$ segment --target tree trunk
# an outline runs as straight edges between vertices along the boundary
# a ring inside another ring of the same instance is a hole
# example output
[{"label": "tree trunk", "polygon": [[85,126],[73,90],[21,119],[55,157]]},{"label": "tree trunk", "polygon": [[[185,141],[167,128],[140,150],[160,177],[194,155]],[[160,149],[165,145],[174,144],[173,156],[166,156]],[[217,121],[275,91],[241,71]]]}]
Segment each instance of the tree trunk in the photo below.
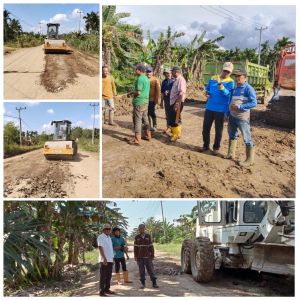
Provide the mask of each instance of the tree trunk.
[{"label": "tree trunk", "polygon": [[74,249],[73,251],[74,245],[74,236],[73,232],[70,236],[69,242],[68,257],[68,264],[72,264],[73,260],[73,253]]},{"label": "tree trunk", "polygon": [[110,70],[111,60],[111,55],[109,47],[107,47],[104,43],[103,48],[103,66],[107,66]]}]

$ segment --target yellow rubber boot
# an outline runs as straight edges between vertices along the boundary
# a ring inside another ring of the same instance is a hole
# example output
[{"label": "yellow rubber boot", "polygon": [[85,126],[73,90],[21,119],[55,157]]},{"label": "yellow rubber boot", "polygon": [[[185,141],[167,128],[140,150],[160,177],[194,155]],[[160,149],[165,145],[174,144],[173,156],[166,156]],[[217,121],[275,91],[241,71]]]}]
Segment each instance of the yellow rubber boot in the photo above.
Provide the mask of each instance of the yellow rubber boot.
[{"label": "yellow rubber boot", "polygon": [[131,283],[133,282],[129,280],[129,276],[128,271],[124,271],[123,273],[124,279],[124,284],[127,283]]},{"label": "yellow rubber boot", "polygon": [[172,136],[170,140],[171,142],[175,142],[179,137],[180,131],[180,127],[178,126],[176,127],[172,127]]},{"label": "yellow rubber boot", "polygon": [[120,273],[116,273],[116,276],[117,284],[120,285],[122,284],[121,279]]}]

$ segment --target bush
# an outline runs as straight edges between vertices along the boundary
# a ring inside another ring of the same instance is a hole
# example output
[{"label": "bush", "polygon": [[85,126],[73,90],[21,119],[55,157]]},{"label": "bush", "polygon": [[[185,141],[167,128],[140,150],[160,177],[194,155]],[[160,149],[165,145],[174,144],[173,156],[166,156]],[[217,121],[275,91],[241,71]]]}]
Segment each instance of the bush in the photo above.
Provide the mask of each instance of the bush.
[{"label": "bush", "polygon": [[79,138],[78,143],[78,145],[79,149],[92,152],[99,152],[99,148],[100,144],[99,143],[99,139],[94,139],[94,145],[92,145],[91,140],[92,139]]},{"label": "bush", "polygon": [[43,145],[24,146],[21,146],[17,144],[5,144],[4,147],[4,158],[10,157],[13,156],[24,153],[38,149],[43,147]]}]

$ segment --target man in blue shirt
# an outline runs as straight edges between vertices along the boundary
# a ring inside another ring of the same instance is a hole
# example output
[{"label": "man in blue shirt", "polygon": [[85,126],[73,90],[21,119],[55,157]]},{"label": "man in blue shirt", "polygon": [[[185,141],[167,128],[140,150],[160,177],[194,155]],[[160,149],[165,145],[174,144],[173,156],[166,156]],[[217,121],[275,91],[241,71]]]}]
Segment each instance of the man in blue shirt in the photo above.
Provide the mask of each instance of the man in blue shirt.
[{"label": "man in blue shirt", "polygon": [[175,79],[173,77],[172,79],[172,74],[170,69],[165,69],[163,73],[163,74],[165,77],[166,78],[162,81],[161,88],[161,95],[162,99],[161,104],[161,108],[165,108],[165,112],[167,123],[167,127],[165,131],[165,133],[172,131],[171,130],[171,123],[168,117],[168,112],[170,108],[170,93]]},{"label": "man in blue shirt", "polygon": [[202,134],[203,138],[203,146],[200,151],[201,152],[210,153],[210,132],[213,122],[215,125],[215,136],[212,155],[218,155],[220,147],[222,136],[225,113],[227,112],[228,106],[233,88],[234,88],[234,80],[229,76],[232,72],[233,68],[233,64],[230,62],[225,62],[220,75],[214,75],[209,81],[206,87],[206,92],[208,96],[204,117]]},{"label": "man in blue shirt", "polygon": [[131,283],[133,282],[129,280],[128,272],[126,268],[125,253],[128,261],[129,257],[127,253],[127,247],[125,239],[120,235],[120,228],[114,226],[113,231],[113,237],[111,238],[114,252],[115,272],[116,274],[117,284],[122,284],[121,282],[120,269],[120,264],[122,265],[122,269],[124,278],[124,283]]},{"label": "man in blue shirt", "polygon": [[227,114],[229,117],[228,129],[229,135],[229,146],[228,153],[226,158],[231,159],[235,159],[235,152],[237,143],[238,133],[238,128],[241,132],[246,146],[246,160],[243,162],[239,162],[239,165],[246,167],[248,167],[254,164],[254,146],[251,135],[250,126],[250,109],[251,109],[257,106],[257,101],[256,94],[254,89],[247,81],[247,73],[243,70],[236,70],[232,73],[235,75],[236,86],[232,94],[232,96]]}]

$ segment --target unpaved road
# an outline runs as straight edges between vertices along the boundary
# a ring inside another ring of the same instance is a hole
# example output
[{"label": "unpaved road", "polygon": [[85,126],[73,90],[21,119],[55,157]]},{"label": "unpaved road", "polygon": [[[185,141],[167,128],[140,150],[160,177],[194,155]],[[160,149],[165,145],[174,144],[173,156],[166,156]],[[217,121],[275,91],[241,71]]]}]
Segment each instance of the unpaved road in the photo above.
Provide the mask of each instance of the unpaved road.
[{"label": "unpaved road", "polygon": [[36,47],[19,49],[9,54],[4,55],[4,99],[99,99],[99,59],[95,56],[84,54],[76,50],[67,54],[44,54],[41,46]]},{"label": "unpaved road", "polygon": [[[256,273],[241,271],[216,271],[213,279],[211,283],[202,284],[195,282],[190,274],[181,274],[180,269],[180,261],[178,257],[171,257],[165,253],[156,251],[156,257],[154,261],[155,272],[158,278],[157,282],[160,289],[153,289],[148,274],[146,277],[146,287],[143,291],[139,289],[139,277],[138,268],[130,252],[130,259],[127,263],[127,267],[129,271],[129,276],[133,283],[124,285],[116,285],[115,274],[113,273],[111,290],[117,293],[116,297],[123,296],[127,297],[162,296],[185,297],[190,296],[194,297],[205,296],[246,296],[250,297],[255,296],[283,296],[293,295],[293,283],[284,278],[268,277],[261,277]],[[83,278],[81,287],[70,296],[87,297],[99,296],[99,269],[96,272],[88,274]]]},{"label": "unpaved road", "polygon": [[65,161],[59,160],[45,160],[41,149],[13,157],[4,160],[4,197],[15,198],[99,198],[99,159],[98,154],[84,151],[80,151],[74,160],[69,160]]},{"label": "unpaved road", "polygon": [[[128,197],[157,198],[167,197],[171,198],[218,197],[236,198],[241,197],[295,197],[295,135],[293,131],[289,131],[282,128],[266,125],[258,108],[256,121],[252,121],[252,133],[256,149],[256,164],[249,169],[240,167],[236,162],[207,154],[199,153],[199,149],[202,145],[202,128],[205,105],[194,101],[185,104],[183,114],[183,121],[182,138],[175,143],[169,142],[169,137],[161,131],[165,128],[164,110],[158,109],[158,130],[151,142],[143,141],[140,147],[127,144],[133,138],[131,113],[124,114],[125,111],[130,112],[131,108],[123,104],[118,106],[116,121],[118,126],[114,127],[103,125],[103,197],[108,198]],[[228,137],[226,124],[224,130],[221,152],[221,156],[227,154]],[[241,136],[238,142],[237,159],[245,159],[245,149]],[[212,143],[214,138],[214,128],[212,128]]]}]

